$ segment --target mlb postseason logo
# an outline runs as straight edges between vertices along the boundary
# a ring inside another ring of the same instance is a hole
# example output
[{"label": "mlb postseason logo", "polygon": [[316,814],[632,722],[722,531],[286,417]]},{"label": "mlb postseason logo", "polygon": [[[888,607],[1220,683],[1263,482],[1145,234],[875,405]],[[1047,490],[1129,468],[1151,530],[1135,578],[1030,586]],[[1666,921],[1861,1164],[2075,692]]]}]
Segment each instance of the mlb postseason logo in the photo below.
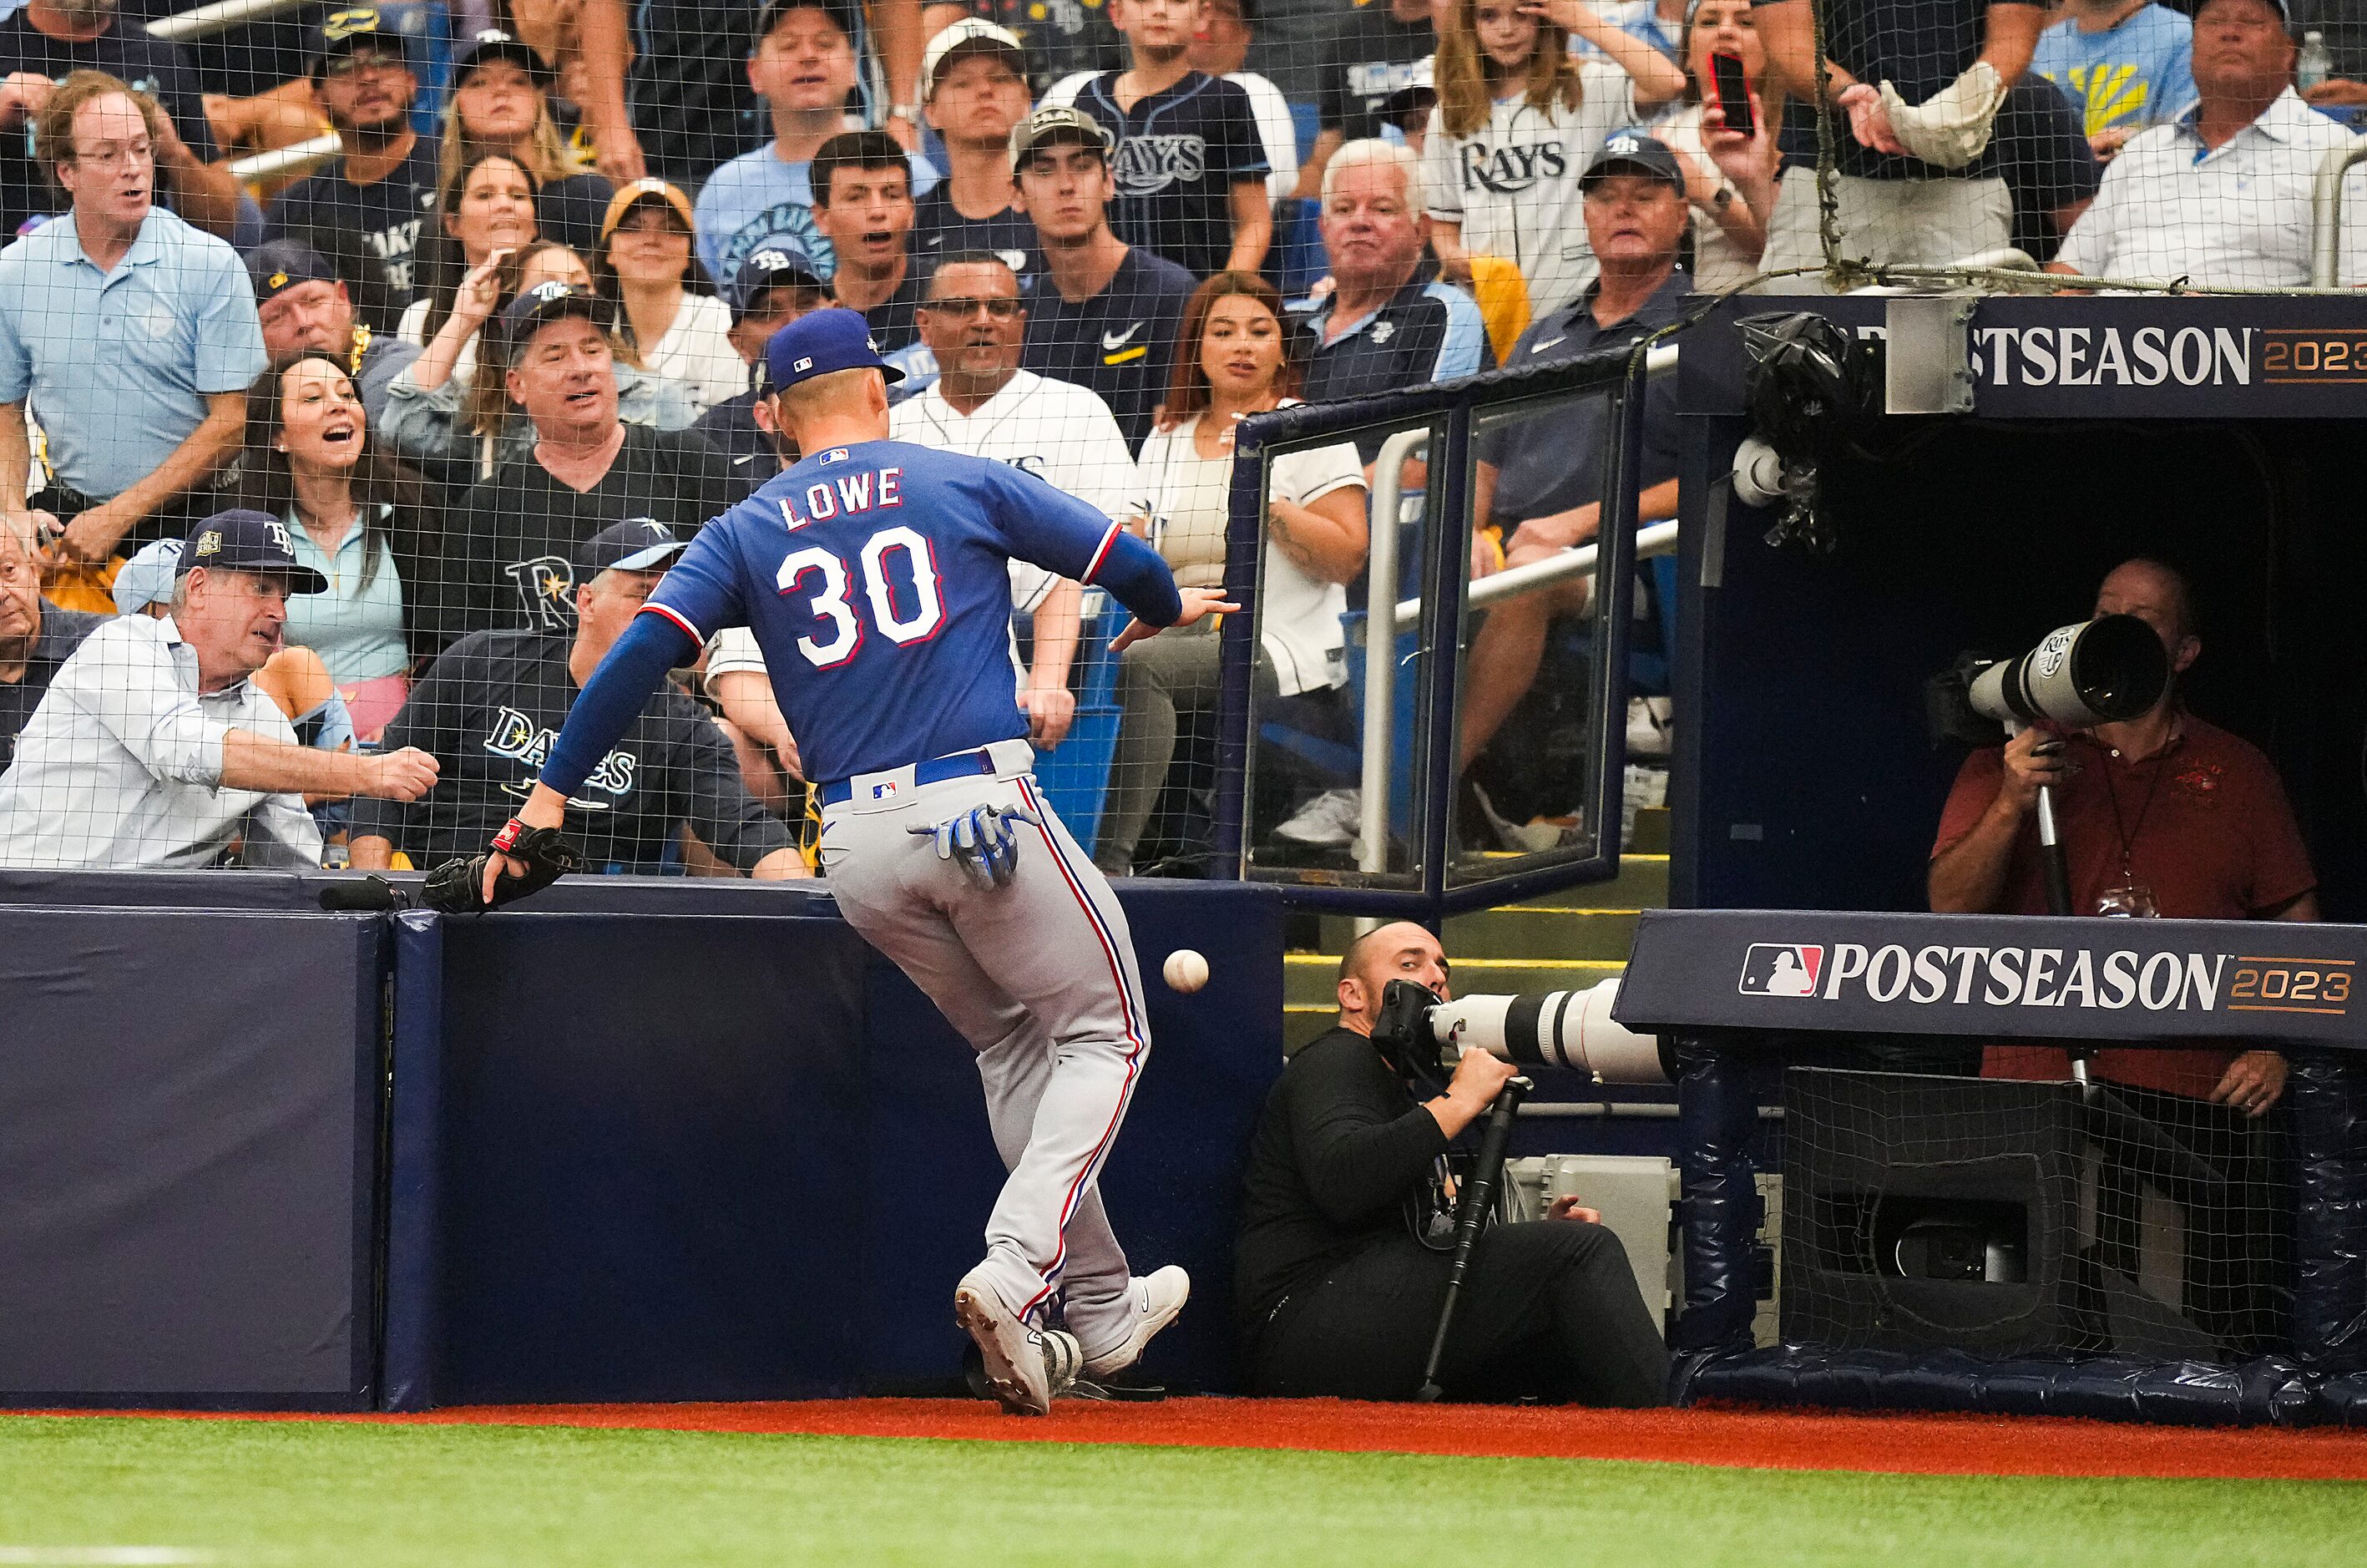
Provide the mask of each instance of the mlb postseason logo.
[{"label": "mlb postseason logo", "polygon": [[1822,945],[1798,944],[1752,944],[1747,950],[1737,990],[1743,994],[1788,997],[1814,996],[1824,967],[1826,949]]}]

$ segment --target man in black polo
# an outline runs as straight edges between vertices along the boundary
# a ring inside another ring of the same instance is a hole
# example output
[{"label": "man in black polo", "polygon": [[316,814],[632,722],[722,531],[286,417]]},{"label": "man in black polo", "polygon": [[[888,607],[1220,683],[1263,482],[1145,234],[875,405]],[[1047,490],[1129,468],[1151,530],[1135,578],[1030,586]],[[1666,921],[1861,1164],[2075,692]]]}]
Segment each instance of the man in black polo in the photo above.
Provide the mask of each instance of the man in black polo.
[{"label": "man in black polo", "polygon": [[[385,747],[413,746],[437,758],[437,786],[413,803],[357,800],[351,827],[351,864],[382,870],[399,847],[422,868],[472,854],[511,817],[538,774],[581,688],[685,544],[676,532],[644,518],[606,528],[574,551],[573,625],[568,631],[471,632],[437,657],[388,728]],[[666,869],[684,825],[721,861],[759,881],[808,875],[787,827],[746,794],[732,747],[708,711],[670,686],[659,690],[569,804],[566,830],[594,871],[655,874]]]},{"label": "man in black polo", "polygon": [[[1682,318],[1692,283],[1676,261],[1688,222],[1682,169],[1667,145],[1640,132],[1621,131],[1608,141],[1582,176],[1583,214],[1602,274],[1578,300],[1530,324],[1505,366],[1520,369],[1625,347]],[[1476,437],[1475,514],[1501,532],[1506,567],[1541,562],[1597,538],[1603,495],[1605,402],[1592,397],[1558,402],[1541,415],[1496,426]],[[1461,759],[1467,768],[1536,679],[1551,619],[1589,610],[1591,581],[1582,575],[1544,591],[1509,597],[1489,608],[1469,654],[1470,687],[1464,703]],[[1666,520],[1678,513],[1678,423],[1673,377],[1650,382],[1643,416],[1638,523]]]},{"label": "man in black polo", "polygon": [[764,348],[773,334],[790,322],[829,302],[828,291],[799,254],[782,246],[762,246],[742,262],[729,292],[732,314],[730,341],[752,370],[752,387],[708,409],[691,427],[721,450],[730,466],[737,494],[744,496],[783,468],[779,433],[769,426],[770,413],[759,414],[760,393],[753,380],[760,376]]},{"label": "man in black polo", "polygon": [[315,92],[344,143],[344,155],[283,191],[272,203],[266,222],[266,237],[343,231],[357,235],[384,268],[389,303],[398,309],[416,298],[414,262],[425,223],[436,200],[437,164],[435,143],[413,131],[409,117],[419,88],[405,40],[373,9],[361,7],[333,11],[319,26],[311,70]]},{"label": "man in black polo", "polygon": [[1413,84],[1416,67],[1433,55],[1437,46],[1428,0],[1375,0],[1341,20],[1321,61],[1317,141],[1301,165],[1297,196],[1314,199],[1320,195],[1323,171],[1331,159],[1346,142],[1382,135],[1393,97]]},{"label": "man in black polo", "polygon": [[1105,216],[1115,188],[1108,166],[1109,138],[1093,119],[1072,108],[1037,109],[1013,135],[1014,178],[1023,207],[1034,224],[1047,268],[1031,299],[1021,367],[1050,378],[1087,386],[1107,403],[1130,445],[1138,448],[1165,393],[1184,311],[1196,282],[1182,267],[1118,240]]},{"label": "man in black polo", "polygon": [[[1308,402],[1324,402],[1419,386],[1475,373],[1492,365],[1478,308],[1467,292],[1438,279],[1426,247],[1428,220],[1423,210],[1421,165],[1408,149],[1371,138],[1348,143],[1338,151],[1324,178],[1320,226],[1335,287],[1309,321],[1316,345],[1306,375],[1303,394]],[[1382,437],[1366,437],[1365,461],[1370,462]]]},{"label": "man in black polo", "polygon": [[617,521],[651,519],[689,535],[738,497],[727,460],[704,438],[689,431],[668,432],[620,421],[608,328],[612,307],[586,290],[554,282],[538,285],[513,301],[501,316],[508,393],[535,429],[534,446],[508,459],[465,494],[447,539],[468,541],[466,560],[452,565],[467,574],[471,624],[562,632],[572,626],[575,606],[572,558],[583,542]]},{"label": "man in black polo", "polygon": [[104,623],[106,616],[61,609],[45,602],[40,593],[40,566],[22,538],[6,522],[0,522],[0,770],[5,770],[12,757],[17,738],[62,665],[92,630]]},{"label": "man in black polo", "polygon": [[[1781,134],[1785,166],[1761,265],[1762,272],[1823,267],[1817,114],[1820,85],[1835,103],[1836,201],[1840,256],[1882,264],[1942,265],[2008,243],[2013,210],[1991,133],[2009,88],[2029,66],[2044,12],[2033,0],[1757,0],[1751,10],[1772,79],[1791,96]],[[1812,273],[1776,283],[1778,291],[1817,291],[1823,284]]]}]

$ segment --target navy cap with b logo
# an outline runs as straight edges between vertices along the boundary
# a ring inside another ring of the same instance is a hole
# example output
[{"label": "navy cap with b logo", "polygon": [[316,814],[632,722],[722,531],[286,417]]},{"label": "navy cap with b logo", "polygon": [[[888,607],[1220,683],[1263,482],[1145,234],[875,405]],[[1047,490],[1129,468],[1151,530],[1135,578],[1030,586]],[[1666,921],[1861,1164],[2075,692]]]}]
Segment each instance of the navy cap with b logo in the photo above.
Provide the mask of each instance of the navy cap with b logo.
[{"label": "navy cap with b logo", "polygon": [[244,572],[283,578],[291,593],[318,594],[327,590],[329,582],[318,572],[297,562],[290,536],[283,522],[263,512],[248,509],[232,509],[213,514],[194,528],[182,547],[176,569],[181,575],[199,568]]},{"label": "navy cap with b logo", "polygon": [[835,307],[814,312],[785,325],[770,338],[765,353],[765,386],[775,393],[803,381],[845,369],[868,369],[880,370],[890,384],[901,381],[905,373],[882,359],[873,346],[864,316],[850,309]]}]

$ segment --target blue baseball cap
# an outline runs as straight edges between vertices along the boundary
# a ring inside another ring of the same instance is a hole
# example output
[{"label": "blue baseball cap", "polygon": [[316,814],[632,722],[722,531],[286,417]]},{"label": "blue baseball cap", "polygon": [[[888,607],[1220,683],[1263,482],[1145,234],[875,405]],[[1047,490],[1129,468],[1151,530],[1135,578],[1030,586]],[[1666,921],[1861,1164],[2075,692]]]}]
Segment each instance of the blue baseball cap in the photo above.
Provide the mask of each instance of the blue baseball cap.
[{"label": "blue baseball cap", "polygon": [[1638,175],[1659,181],[1682,193],[1685,177],[1673,152],[1663,142],[1645,131],[1631,128],[1616,132],[1607,140],[1584,170],[1579,182],[1581,190],[1586,190],[1611,175]]},{"label": "blue baseball cap", "polygon": [[268,301],[286,290],[311,281],[340,282],[338,275],[319,251],[299,240],[282,239],[262,244],[247,255],[246,265],[259,304]]},{"label": "blue baseball cap", "polygon": [[822,290],[825,286],[801,254],[776,244],[760,247],[741,263],[729,291],[731,313],[735,324],[745,317],[757,299],[768,289],[786,287]]},{"label": "blue baseball cap", "polygon": [[152,541],[120,564],[111,584],[111,596],[119,614],[127,617],[138,614],[151,605],[170,599],[184,541],[176,538]]},{"label": "blue baseball cap", "polygon": [[357,6],[335,10],[320,20],[312,30],[309,74],[316,79],[323,74],[329,60],[369,47],[401,57],[406,68],[415,69],[409,38],[388,23],[376,7]]},{"label": "blue baseball cap", "polygon": [[297,562],[286,526],[278,519],[257,510],[235,508],[213,514],[193,528],[180,551],[176,576],[201,568],[253,573],[285,579],[290,593],[315,594],[326,591],[329,585],[323,574]]},{"label": "blue baseball cap", "polygon": [[585,583],[607,570],[660,571],[688,546],[671,528],[653,518],[643,517],[615,523],[578,547],[573,559],[577,584]]},{"label": "blue baseball cap", "polygon": [[872,342],[867,324],[859,312],[840,306],[815,311],[782,327],[770,338],[765,350],[765,386],[774,393],[804,381],[845,369],[870,369],[881,371],[889,385],[905,380],[903,371],[881,358]]},{"label": "blue baseball cap", "polygon": [[502,311],[502,337],[514,349],[522,344],[542,324],[572,315],[582,315],[605,331],[608,329],[614,317],[610,303],[589,290],[556,279],[543,282],[516,295]]}]

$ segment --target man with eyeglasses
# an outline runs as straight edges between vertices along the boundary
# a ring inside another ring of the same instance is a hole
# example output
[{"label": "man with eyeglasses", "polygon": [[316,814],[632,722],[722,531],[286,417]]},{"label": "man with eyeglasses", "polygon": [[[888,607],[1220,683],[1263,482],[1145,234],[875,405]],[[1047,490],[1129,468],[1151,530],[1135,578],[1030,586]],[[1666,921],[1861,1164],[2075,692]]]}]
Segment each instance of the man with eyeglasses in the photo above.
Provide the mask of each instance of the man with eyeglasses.
[{"label": "man with eyeglasses", "polygon": [[[98,566],[154,539],[178,537],[213,508],[210,493],[217,472],[243,438],[246,389],[267,365],[253,289],[234,250],[154,203],[160,110],[115,77],[76,71],[49,97],[35,124],[37,152],[71,210],[0,252],[0,519],[42,543],[54,566]],[[46,474],[36,476],[27,401],[40,410]]]},{"label": "man with eyeglasses", "polygon": [[384,269],[388,305],[398,310],[416,298],[414,266],[420,239],[436,200],[437,160],[435,142],[413,131],[409,119],[419,87],[403,35],[387,26],[376,9],[357,7],[333,11],[318,26],[311,70],[316,94],[344,144],[344,155],[284,190],[272,204],[266,223],[267,237],[339,230],[357,234]]},{"label": "man with eyeglasses", "polygon": [[12,761],[16,740],[63,664],[91,631],[108,619],[103,615],[61,609],[45,602],[40,595],[39,564],[27,542],[10,527],[0,523],[0,772]]},{"label": "man with eyeglasses", "polygon": [[129,85],[163,110],[153,145],[159,173],[169,189],[171,205],[183,219],[225,239],[232,237],[241,191],[226,167],[214,164],[217,152],[204,108],[199,80],[185,51],[176,44],[150,38],[143,28],[119,26],[115,0],[35,0],[0,24],[0,244],[14,237],[33,219],[60,211],[24,131],[55,88],[75,71],[100,71]]},{"label": "man with eyeglasses", "polygon": [[[1089,389],[1019,369],[1027,315],[1015,272],[997,255],[972,253],[950,256],[936,266],[919,312],[921,337],[938,367],[934,382],[890,409],[890,438],[1009,463],[1094,506],[1116,522],[1127,517],[1134,467],[1123,435],[1105,402]],[[1082,589],[1015,557],[1010,563],[1014,606],[1033,618],[1033,659],[1020,697],[1034,744],[1046,751],[1058,744],[1070,728],[1075,704],[1067,681],[1078,634]]]}]

